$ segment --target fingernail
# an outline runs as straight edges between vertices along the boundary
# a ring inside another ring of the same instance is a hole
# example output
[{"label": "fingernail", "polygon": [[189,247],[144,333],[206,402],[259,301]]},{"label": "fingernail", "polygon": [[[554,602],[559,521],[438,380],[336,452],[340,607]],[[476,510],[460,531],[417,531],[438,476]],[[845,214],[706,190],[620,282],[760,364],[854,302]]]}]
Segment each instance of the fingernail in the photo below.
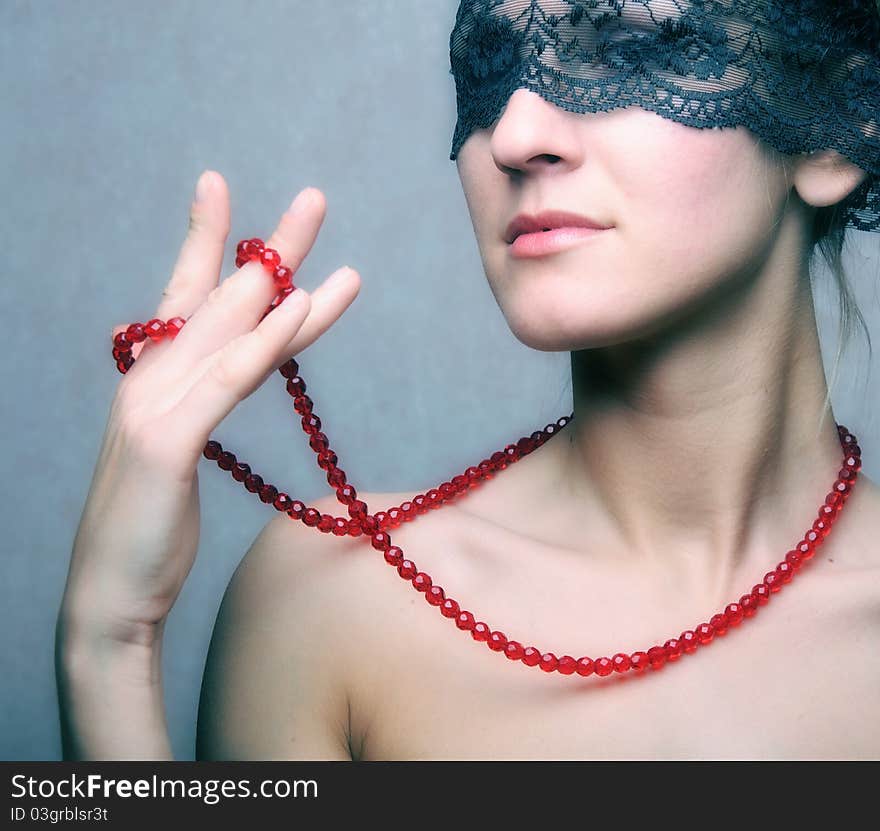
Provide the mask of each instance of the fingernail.
[{"label": "fingernail", "polygon": [[354,270],[349,266],[343,266],[331,275],[327,282],[327,286],[334,286],[348,281],[351,275]]},{"label": "fingernail", "polygon": [[197,182],[195,193],[195,197],[196,201],[201,201],[205,199],[209,193],[211,182],[211,171],[207,170],[202,173]]},{"label": "fingernail", "polygon": [[307,205],[311,197],[311,193],[309,188],[305,188],[297,195],[291,203],[288,209],[288,213],[293,213],[301,209]]}]

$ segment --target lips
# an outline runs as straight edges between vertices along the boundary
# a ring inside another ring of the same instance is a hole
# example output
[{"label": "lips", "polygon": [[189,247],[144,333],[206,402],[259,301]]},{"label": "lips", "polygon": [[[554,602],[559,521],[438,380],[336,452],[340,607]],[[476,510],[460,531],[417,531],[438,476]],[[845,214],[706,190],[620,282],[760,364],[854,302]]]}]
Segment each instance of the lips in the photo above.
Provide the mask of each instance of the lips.
[{"label": "lips", "polygon": [[548,210],[535,215],[523,214],[518,214],[507,227],[505,234],[505,241],[510,245],[520,234],[531,233],[565,227],[575,227],[599,229],[607,229],[611,227],[589,217],[569,212],[556,210]]}]

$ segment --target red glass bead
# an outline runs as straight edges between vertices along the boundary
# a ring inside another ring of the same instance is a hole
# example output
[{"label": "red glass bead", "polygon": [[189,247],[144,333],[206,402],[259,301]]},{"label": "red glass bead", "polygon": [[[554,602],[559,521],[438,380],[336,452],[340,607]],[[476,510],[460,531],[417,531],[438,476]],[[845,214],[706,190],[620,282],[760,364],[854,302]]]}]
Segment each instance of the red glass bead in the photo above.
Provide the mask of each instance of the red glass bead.
[{"label": "red glass bead", "polygon": [[757,602],[753,595],[749,594],[745,594],[739,599],[739,604],[743,611],[744,617],[751,617],[757,612]]},{"label": "red glass bead", "polygon": [[234,454],[228,451],[223,451],[219,456],[217,460],[218,467],[226,471],[230,471],[236,461],[236,458]]},{"label": "red glass bead", "polygon": [[459,604],[453,599],[447,597],[443,602],[441,606],[441,613],[444,617],[451,618],[455,618],[460,613]]},{"label": "red glass bead", "polygon": [[816,531],[820,534],[820,538],[823,539],[827,536],[831,529],[830,523],[826,520],[817,518],[812,525],[812,529]]},{"label": "red glass bead", "polygon": [[632,670],[639,671],[646,669],[648,666],[648,657],[646,652],[642,651],[638,651],[630,654],[630,666]]},{"label": "red glass bead", "polygon": [[278,495],[278,491],[276,487],[270,484],[267,484],[259,489],[259,497],[261,501],[267,504],[272,504],[277,496]]},{"label": "red glass bead", "polygon": [[295,398],[304,395],[307,387],[305,383],[300,376],[296,376],[288,379],[286,385],[286,389],[289,395]]},{"label": "red glass bead", "polygon": [[346,484],[346,476],[345,471],[337,467],[335,467],[327,472],[327,480],[329,485],[335,488],[339,488]]},{"label": "red glass bead", "polygon": [[819,509],[818,515],[820,519],[829,523],[833,522],[836,512],[834,508],[824,503]]},{"label": "red glass bead", "polygon": [[382,551],[386,550],[391,544],[391,539],[390,535],[382,531],[380,531],[372,535],[371,540],[371,544],[374,549]]},{"label": "red glass bead", "polygon": [[320,518],[316,526],[317,530],[323,533],[329,533],[333,530],[335,522],[335,518],[333,515],[325,513],[321,513]]},{"label": "red glass bead", "polygon": [[143,324],[139,323],[133,323],[126,329],[126,334],[129,340],[133,343],[142,343],[147,337]]},{"label": "red glass bead", "polygon": [[487,645],[494,651],[504,651],[508,641],[505,634],[499,631],[492,631],[487,641]]},{"label": "red glass bead", "polygon": [[766,605],[770,598],[771,594],[771,590],[765,583],[754,586],[751,593],[759,606]]},{"label": "red glass bead", "polygon": [[210,440],[206,444],[203,450],[203,454],[206,459],[213,460],[217,460],[222,452],[222,448],[220,444],[214,440]]},{"label": "red glass bead", "polygon": [[160,319],[155,318],[148,321],[144,328],[147,335],[152,341],[157,342],[161,340],[165,337],[165,332],[166,324]]},{"label": "red glass bead", "polygon": [[175,317],[166,321],[166,336],[172,339],[176,337],[187,321],[180,317]]},{"label": "red glass bead", "polygon": [[299,371],[299,366],[294,358],[290,358],[283,364],[279,368],[280,374],[287,379],[297,378]]},{"label": "red glass bead", "polygon": [[124,351],[130,351],[132,347],[132,343],[125,332],[119,332],[113,339],[114,346],[118,349]]},{"label": "red glass bead", "polygon": [[320,521],[321,516],[321,512],[311,506],[303,512],[302,520],[304,524],[310,527],[316,527]]},{"label": "red glass bead", "polygon": [[403,553],[401,548],[397,546],[391,546],[384,550],[384,560],[391,565],[397,566],[403,560]]},{"label": "red glass bead", "polygon": [[524,652],[523,645],[513,639],[505,645],[505,654],[508,659],[517,661],[522,659]]},{"label": "red glass bead", "polygon": [[289,509],[291,507],[292,501],[291,497],[286,493],[280,491],[273,502],[273,507],[278,511],[286,513]]},{"label": "red glass bead", "polygon": [[538,665],[541,661],[542,656],[539,650],[534,647],[530,646],[524,648],[521,661],[528,666],[533,667]]},{"label": "red glass bead", "polygon": [[439,606],[445,601],[445,591],[440,585],[432,585],[425,591],[425,598],[428,603],[433,606]]},{"label": "red glass bead", "polygon": [[262,240],[256,238],[252,238],[247,240],[243,241],[241,248],[241,253],[249,258],[259,256],[264,247]]},{"label": "red glass bead", "polygon": [[485,622],[479,621],[474,624],[474,625],[470,631],[473,639],[479,642],[484,642],[488,640],[491,633],[489,626]]},{"label": "red glass bead", "polygon": [[300,520],[303,518],[306,511],[306,506],[301,500],[294,499],[288,512],[288,515],[293,519]]},{"label": "red glass bead", "polygon": [[729,622],[725,614],[720,613],[713,615],[710,619],[709,624],[712,628],[715,635],[720,636],[725,635],[729,625]]},{"label": "red glass bead", "polygon": [[625,653],[617,653],[611,658],[612,662],[613,670],[619,673],[628,671],[631,667],[631,659],[629,655]]},{"label": "red glass bead", "polygon": [[665,651],[667,661],[672,662],[676,661],[682,656],[684,649],[683,644],[677,639],[673,638],[666,641],[663,647]]},{"label": "red glass bead", "polygon": [[244,483],[245,487],[249,492],[258,493],[263,486],[264,482],[261,476],[255,474],[251,474],[245,478]]},{"label": "red glass bead", "polygon": [[593,674],[594,668],[592,659],[585,656],[578,659],[576,669],[577,674],[583,677],[586,677]]},{"label": "red glass bead", "polygon": [[557,670],[560,674],[566,675],[570,675],[574,673],[576,669],[577,663],[573,657],[569,655],[564,655],[558,659]]},{"label": "red glass bead", "polygon": [[725,614],[728,621],[728,625],[732,627],[738,625],[742,622],[744,615],[744,611],[739,603],[730,603],[725,609]]},{"label": "red glass bead", "polygon": [[397,569],[399,574],[403,579],[410,580],[416,575],[417,571],[415,564],[411,561],[407,559],[404,559],[398,564]]},{"label": "red glass bead", "polygon": [[593,670],[596,675],[602,677],[607,677],[614,671],[613,662],[609,657],[603,656],[594,660],[593,665]]},{"label": "red glass bead", "polygon": [[473,614],[468,611],[460,611],[456,618],[456,626],[461,630],[466,631],[470,631],[476,623]]},{"label": "red glass bead", "polygon": [[302,417],[301,424],[303,429],[307,434],[314,435],[320,432],[322,423],[319,417],[313,413],[310,413]]},{"label": "red glass bead", "polygon": [[333,522],[333,526],[331,530],[334,535],[342,537],[348,535],[349,531],[349,520],[343,517],[334,517]]},{"label": "red glass bead", "polygon": [[367,504],[360,500],[353,500],[348,506],[349,515],[353,518],[359,518],[367,514]]},{"label": "red glass bead", "polygon": [[[694,631],[700,644],[705,645],[711,643],[714,637],[714,628],[708,623],[703,623]],[[649,651],[649,658],[650,656],[650,649]]]},{"label": "red glass bead", "polygon": [[781,588],[781,580],[775,569],[774,570],[765,574],[763,582],[769,588],[771,592],[778,592]]},{"label": "red glass bead", "polygon": [[849,468],[845,466],[840,468],[838,472],[838,479],[846,481],[851,485],[853,481],[857,478],[856,472]]},{"label": "red glass bead", "polygon": [[817,544],[805,539],[799,542],[795,547],[795,551],[801,555],[801,561],[808,560],[816,553],[816,548]]},{"label": "red glass bead", "polygon": [[777,567],[775,571],[778,580],[780,584],[785,584],[791,581],[794,572],[794,568],[789,562],[782,562]]},{"label": "red glass bead", "polygon": [[272,272],[281,265],[281,258],[278,252],[270,248],[264,248],[260,256],[260,261],[262,265]]},{"label": "red glass bead", "polygon": [[681,644],[685,653],[690,654],[694,653],[697,649],[700,643],[699,638],[696,632],[692,630],[685,630],[678,639]]},{"label": "red glass bead", "polygon": [[292,286],[292,279],[293,273],[291,269],[285,266],[280,265],[275,268],[272,276],[274,284],[278,289],[282,290]]},{"label": "red glass bead", "polygon": [[791,550],[786,554],[785,561],[795,570],[799,569],[803,563],[800,553],[795,550]]},{"label": "red glass bead", "polygon": [[653,646],[647,651],[649,665],[650,665],[652,669],[659,669],[666,663],[667,657],[666,650],[660,646]]},{"label": "red glass bead", "polygon": [[243,482],[251,472],[251,468],[247,463],[241,462],[236,462],[231,469],[231,474],[234,479],[239,482]]},{"label": "red glass bead", "polygon": [[548,652],[541,655],[540,664],[541,669],[546,672],[551,672],[556,670],[558,664],[558,660],[555,654],[551,652]]},{"label": "red glass bead", "polygon": [[432,578],[427,573],[419,572],[412,578],[412,584],[417,591],[426,591],[432,584]]}]

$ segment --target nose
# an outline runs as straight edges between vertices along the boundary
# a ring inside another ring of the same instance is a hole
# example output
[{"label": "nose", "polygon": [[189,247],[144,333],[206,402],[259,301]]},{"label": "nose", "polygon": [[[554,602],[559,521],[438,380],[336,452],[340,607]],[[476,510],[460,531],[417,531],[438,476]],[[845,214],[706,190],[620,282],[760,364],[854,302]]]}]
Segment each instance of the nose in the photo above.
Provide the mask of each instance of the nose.
[{"label": "nose", "polygon": [[496,166],[504,173],[511,175],[542,172],[562,173],[581,163],[582,148],[575,120],[583,117],[576,113],[569,112],[545,99],[537,93],[525,88],[519,88],[511,95],[492,133],[490,147]]}]

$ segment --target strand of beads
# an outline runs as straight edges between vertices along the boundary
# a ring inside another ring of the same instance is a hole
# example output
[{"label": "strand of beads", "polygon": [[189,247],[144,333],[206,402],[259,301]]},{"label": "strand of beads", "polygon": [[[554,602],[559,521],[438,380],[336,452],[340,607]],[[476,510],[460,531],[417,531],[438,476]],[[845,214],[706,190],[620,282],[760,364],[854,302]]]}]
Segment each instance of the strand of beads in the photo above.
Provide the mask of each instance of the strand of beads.
[{"label": "strand of beads", "polygon": [[839,424],[838,433],[843,451],[842,466],[811,527],[784,559],[747,593],[705,623],[643,651],[622,652],[593,659],[586,656],[576,659],[568,654],[558,658],[557,654],[507,638],[504,632],[494,629],[464,609],[411,560],[405,558],[401,548],[392,544],[390,535],[383,531],[372,534],[372,546],[382,552],[386,562],[397,569],[398,575],[423,594],[427,603],[438,608],[443,616],[454,620],[459,630],[470,633],[475,641],[484,643],[492,650],[531,667],[538,666],[546,672],[557,671],[564,675],[588,676],[592,674],[602,677],[631,670],[658,669],[712,642],[754,615],[808,563],[829,533],[851,492],[861,467],[861,452],[856,437]]},{"label": "strand of beads", "polygon": [[[284,378],[319,466],[327,472],[327,482],[335,488],[338,501],[348,507],[350,519],[324,514],[279,491],[215,441],[209,441],[202,453],[263,501],[318,530],[340,536],[369,534],[372,546],[383,553],[384,560],[446,617],[455,619],[457,628],[512,660],[564,675],[601,676],[632,670],[657,669],[712,642],[757,613],[809,561],[828,534],[852,490],[861,466],[861,450],[855,436],[841,425],[836,426],[844,455],[841,469],[812,526],[796,546],[752,590],[697,627],[646,650],[598,658],[561,656],[524,645],[476,618],[453,599],[394,544],[386,530],[434,509],[531,453],[573,420],[573,414],[530,434],[441,485],[395,507],[372,515],[338,464],[338,456],[332,451],[294,358],[278,369]],[[155,319],[144,324],[135,322],[114,338],[113,353],[119,371],[125,374],[133,363],[132,346],[148,337],[155,341],[175,336],[186,322],[178,317],[165,322]],[[255,238],[238,243],[236,267],[257,259],[270,272],[280,292],[263,314],[264,318],[295,288],[290,281],[293,273],[282,265],[280,255]]]}]

